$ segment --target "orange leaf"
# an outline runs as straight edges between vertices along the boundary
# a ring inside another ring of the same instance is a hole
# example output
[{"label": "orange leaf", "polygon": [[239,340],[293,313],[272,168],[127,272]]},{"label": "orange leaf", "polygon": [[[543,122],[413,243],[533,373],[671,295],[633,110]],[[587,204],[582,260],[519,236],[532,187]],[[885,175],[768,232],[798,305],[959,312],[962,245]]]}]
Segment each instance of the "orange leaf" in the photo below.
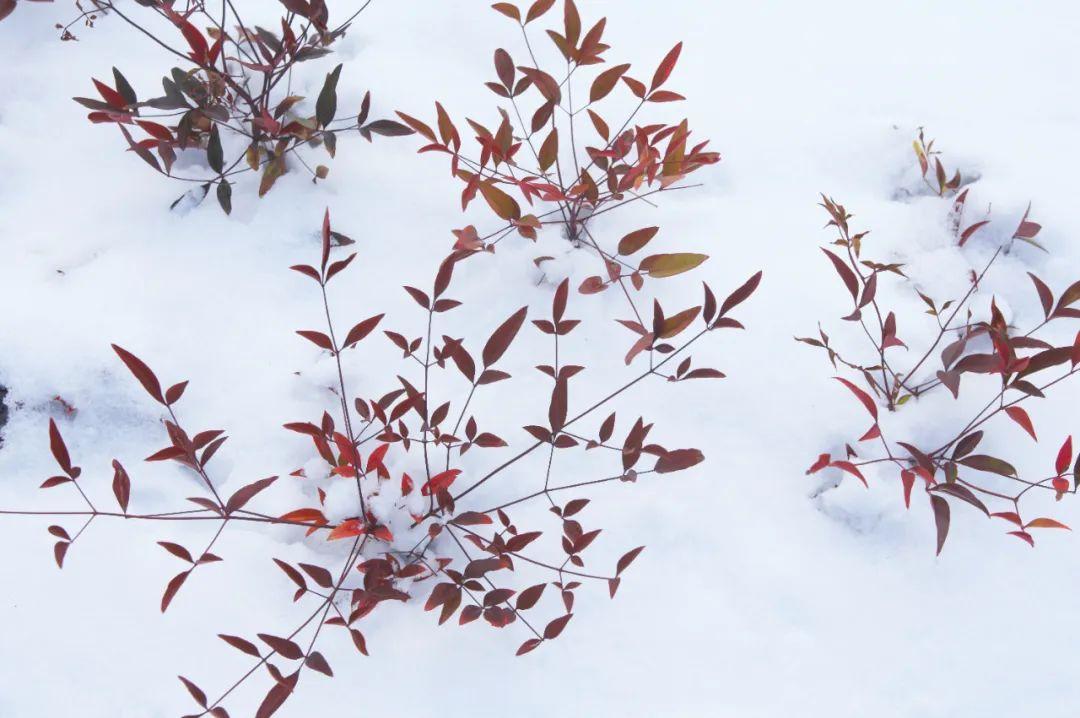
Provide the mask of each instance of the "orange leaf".
[{"label": "orange leaf", "polygon": [[1072,530],[1067,525],[1050,518],[1037,518],[1025,524],[1025,528],[1056,528],[1068,530]]}]

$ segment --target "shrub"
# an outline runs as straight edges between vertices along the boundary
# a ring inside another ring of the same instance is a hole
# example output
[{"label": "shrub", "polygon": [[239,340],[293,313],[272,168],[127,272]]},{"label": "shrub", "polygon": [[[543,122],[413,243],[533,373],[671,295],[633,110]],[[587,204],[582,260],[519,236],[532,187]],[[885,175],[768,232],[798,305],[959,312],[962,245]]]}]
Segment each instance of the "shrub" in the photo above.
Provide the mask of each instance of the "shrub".
[{"label": "shrub", "polygon": [[[706,150],[707,141],[692,143],[689,122],[634,124],[651,104],[678,102],[686,98],[666,87],[683,48],[678,42],[653,71],[648,85],[630,75],[631,64],[617,64],[598,72],[587,83],[587,99],[574,95],[574,87],[592,67],[604,65],[609,46],[602,41],[607,19],[602,18],[586,31],[574,0],[565,0],[561,27],[545,31],[566,68],[557,70],[539,60],[529,31],[554,7],[554,0],[537,0],[524,10],[508,2],[491,6],[518,25],[529,63],[517,64],[505,49],[494,50],[495,80],[484,83],[505,105],[497,108],[498,120],[494,130],[472,119],[467,121],[476,142],[472,155],[460,129],[438,101],[434,127],[402,111],[397,115],[428,142],[418,151],[447,154],[452,175],[462,183],[461,204],[464,210],[479,195],[504,225],[481,235],[473,224],[455,231],[458,250],[494,251],[497,244],[512,233],[534,240],[542,226],[560,227],[571,242],[596,254],[603,267],[602,273],[586,278],[579,288],[582,293],[597,293],[616,286],[624,293],[638,321],[626,325],[639,336],[634,353],[648,345],[648,322],[633,300],[632,293],[641,290],[647,278],[671,277],[705,262],[706,254],[666,251],[631,260],[657,235],[658,227],[645,227],[613,241],[597,236],[590,227],[600,215],[650,197],[689,186],[680,182],[702,167],[719,162],[719,154]],[[632,109],[616,122],[601,114],[601,107],[623,87],[633,96]]]},{"label": "shrub", "polygon": [[[1031,491],[1049,491],[1059,500],[1080,486],[1080,458],[1073,464],[1072,438],[1066,438],[1054,458],[1053,468],[1036,477],[1023,477],[1011,463],[997,456],[1007,447],[987,447],[982,442],[986,423],[1005,416],[1036,441],[1036,430],[1024,405],[1077,373],[1080,362],[1080,332],[1073,343],[1054,345],[1061,335],[1050,333],[1068,320],[1080,318],[1080,282],[1073,283],[1057,296],[1039,277],[1029,273],[1043,311],[1043,317],[1022,328],[1007,322],[993,297],[980,297],[982,279],[1017,240],[1038,246],[1036,238],[1041,228],[1025,213],[1016,229],[979,270],[970,272],[967,291],[957,299],[937,300],[912,287],[900,263],[869,260],[863,250],[867,233],[850,227],[851,214],[837,201],[824,196],[822,205],[839,237],[822,249],[851,298],[852,306],[843,320],[857,324],[869,347],[871,360],[862,360],[847,347],[838,347],[825,332],[796,340],[825,350],[832,365],[848,375],[835,377],[871,415],[872,425],[839,458],[823,452],[806,473],[834,468],[868,484],[861,467],[887,464],[898,470],[905,505],[910,507],[912,488],[919,482],[928,495],[936,527],[939,554],[950,530],[950,500],[965,502],[987,515],[1012,525],[1009,534],[1034,545],[1031,529],[1067,527],[1053,518],[1026,515],[1020,501]],[[958,399],[962,382],[981,394],[985,406],[961,426],[941,426],[936,416],[927,413],[925,419],[936,437],[931,445],[895,438],[881,419],[881,407],[889,411],[920,411],[918,399],[932,392],[948,391]],[[959,191],[962,183],[959,170],[950,177],[936,152],[920,131],[914,146],[923,180],[938,197],[954,196],[949,221],[957,247],[962,247],[990,222],[984,219],[965,225],[964,210],[969,190]],[[901,315],[885,306],[878,285],[891,279],[915,291],[937,327],[927,347],[908,346],[901,338],[901,327],[914,325],[918,317]],[[979,375],[995,378],[992,390],[973,378]],[[935,183],[927,179],[932,160]]]},{"label": "shrub", "polygon": [[[356,114],[339,112],[337,93],[342,64],[331,69],[314,104],[292,91],[292,72],[298,64],[326,57],[369,3],[365,2],[343,21],[332,23],[325,0],[281,0],[285,10],[278,29],[247,24],[231,0],[222,0],[213,10],[204,2],[186,2],[181,10],[162,0],[139,0],[140,8],[123,8],[111,0],[95,0],[62,30],[62,39],[74,40],[71,27],[80,22],[92,27],[100,15],[114,15],[139,34],[154,42],[180,63],[162,77],[163,95],[143,99],[119,69],[113,68],[112,84],[92,79],[99,98],[77,97],[73,99],[90,110],[89,121],[117,126],[130,149],[158,174],[194,185],[194,189],[177,199],[174,206],[187,196],[201,202],[213,187],[222,210],[231,213],[233,185],[246,172],[259,173],[258,196],[267,194],[281,175],[300,166],[316,181],[326,178],[330,169],[315,158],[323,151],[333,159],[339,134],[355,131],[370,141],[373,135],[396,136],[412,134],[410,129],[392,120],[370,120],[370,93],[366,93]],[[194,155],[206,165],[174,171],[179,153]],[[157,35],[153,17],[142,18],[147,12],[167,21],[176,31],[169,35]]]},{"label": "shrub", "polygon": [[[467,411],[475,395],[512,378],[499,364],[525,326],[529,307],[517,308],[478,345],[437,332],[442,316],[462,306],[448,295],[458,264],[484,254],[456,249],[442,261],[428,290],[404,287],[420,309],[422,334],[413,340],[404,331],[383,330],[386,337],[402,351],[405,367],[368,367],[391,386],[380,398],[352,398],[342,367],[343,355],[387,324],[383,314],[374,314],[342,333],[332,318],[327,285],[353,262],[356,253],[330,261],[337,248],[327,212],[323,223],[320,263],[291,267],[317,284],[327,322],[323,329],[297,331],[335,362],[339,405],[317,417],[285,424],[286,430],[308,438],[326,467],[324,476],[294,470],[289,479],[319,486],[315,506],[282,506],[271,503],[276,476],[252,482],[225,497],[208,466],[227,439],[222,430],[187,428],[176,412],[188,382],[163,383],[148,365],[126,349],[113,345],[117,355],[163,412],[168,444],[145,459],[149,462],[176,462],[198,477],[205,491],[166,512],[140,513],[131,509],[134,482],[125,466],[113,460],[112,489],[118,510],[101,509],[53,420],[49,426],[50,449],[61,472],[42,483],[44,490],[68,485],[81,497],[86,509],[44,512],[65,522],[80,518],[80,527],[51,526],[57,564],[62,567],[71,548],[95,520],[112,518],[150,522],[191,521],[207,523],[209,540],[196,549],[163,540],[159,545],[183,566],[162,591],[161,610],[166,610],[187,582],[222,560],[214,549],[227,527],[242,522],[303,531],[314,540],[343,543],[338,567],[273,560],[295,585],[294,601],[309,600],[314,607],[301,624],[288,630],[260,633],[253,639],[222,633],[224,642],[253,658],[254,666],[231,686],[212,696],[187,676],[180,679],[204,715],[227,718],[223,701],[243,682],[264,667],[272,680],[256,717],[270,717],[292,694],[305,667],[332,676],[332,668],[316,645],[326,626],[347,635],[358,651],[367,654],[366,640],[357,623],[385,601],[406,601],[423,590],[426,611],[438,611],[440,625],[455,616],[462,625],[482,619],[496,629],[519,623],[529,635],[517,651],[520,656],[561,635],[573,615],[578,591],[585,583],[603,584],[613,598],[623,573],[644,547],[630,548],[609,569],[586,566],[586,554],[601,532],[587,492],[603,484],[628,483],[689,468],[705,458],[697,448],[669,448],[649,438],[654,426],[643,418],[619,422],[612,407],[651,376],[673,381],[722,376],[716,369],[690,369],[689,348],[712,330],[742,326],[729,315],[759,285],[759,273],[719,303],[706,285],[703,304],[667,318],[657,302],[649,337],[636,353],[649,354],[590,406],[574,406],[570,384],[584,366],[567,363],[581,322],[571,316],[569,281],[564,279],[555,290],[548,315],[531,320],[535,330],[551,338],[552,362],[537,367],[552,383],[545,417],[526,427],[527,441],[510,425],[483,426]],[[614,466],[606,476],[561,482],[551,474],[554,458],[572,451],[608,453]],[[506,478],[528,456],[546,454],[545,471],[533,487],[513,489],[495,504],[476,489]],[[356,498],[348,515],[327,515],[325,488],[335,482],[355,482]],[[428,394],[435,373],[460,374],[469,388],[458,400]],[[456,464],[464,453],[502,450],[487,472],[470,475]],[[533,503],[548,507],[556,529],[521,523],[512,518]],[[420,469],[410,475],[393,467],[411,462]],[[507,389],[508,396],[520,396],[520,389]]]}]

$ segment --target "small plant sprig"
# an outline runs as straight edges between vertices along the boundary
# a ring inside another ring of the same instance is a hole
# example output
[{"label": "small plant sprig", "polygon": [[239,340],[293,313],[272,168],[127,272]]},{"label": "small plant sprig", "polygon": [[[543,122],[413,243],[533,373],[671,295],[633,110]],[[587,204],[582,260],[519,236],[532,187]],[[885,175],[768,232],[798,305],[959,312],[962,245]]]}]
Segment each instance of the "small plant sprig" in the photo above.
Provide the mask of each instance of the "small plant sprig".
[{"label": "small plant sprig", "polygon": [[[515,384],[500,364],[525,326],[529,307],[517,308],[478,347],[437,331],[442,318],[462,305],[448,296],[458,264],[474,254],[456,250],[441,262],[429,290],[403,287],[421,309],[421,334],[412,340],[406,328],[383,332],[402,351],[405,367],[383,367],[387,391],[377,398],[353,397],[348,388],[342,358],[386,323],[384,314],[371,315],[341,334],[333,320],[327,286],[356,259],[355,253],[331,261],[336,248],[328,212],[322,222],[320,263],[291,267],[318,285],[326,326],[296,333],[334,361],[336,407],[313,420],[287,423],[286,430],[309,439],[326,468],[316,472],[311,461],[288,476],[307,488],[310,506],[280,506],[272,502],[277,475],[250,482],[226,497],[209,464],[228,438],[221,429],[189,431],[176,413],[188,382],[165,385],[145,362],[115,344],[113,350],[163,412],[168,445],[147,457],[147,462],[174,462],[197,478],[204,491],[168,512],[143,513],[131,509],[133,482],[126,468],[114,459],[111,489],[119,510],[101,509],[54,421],[49,424],[50,448],[61,472],[42,483],[44,490],[69,485],[84,503],[83,509],[35,512],[1,511],[7,515],[46,516],[62,520],[47,529],[56,539],[55,560],[62,568],[71,548],[95,521],[117,518],[134,523],[201,522],[207,524],[207,541],[194,549],[167,540],[158,543],[184,567],[165,586],[160,607],[164,613],[186,584],[222,561],[217,546],[229,526],[260,524],[343,545],[333,566],[273,560],[294,585],[293,600],[310,604],[306,619],[288,630],[262,632],[251,638],[222,633],[224,642],[253,658],[252,668],[212,697],[187,676],[180,679],[199,709],[194,715],[229,718],[224,703],[242,683],[264,669],[271,680],[255,718],[270,718],[293,694],[305,669],[332,676],[330,663],[317,647],[322,634],[337,631],[366,656],[367,642],[358,624],[384,601],[406,601],[423,591],[426,611],[438,611],[440,625],[455,616],[462,625],[481,619],[496,629],[518,623],[528,636],[516,652],[521,656],[560,636],[572,618],[579,587],[599,583],[614,597],[624,572],[644,547],[627,550],[610,570],[586,566],[587,550],[601,539],[600,513],[588,495],[603,486],[630,484],[690,468],[705,458],[697,448],[668,448],[651,437],[655,426],[641,417],[619,423],[613,406],[653,376],[671,382],[722,375],[714,370],[689,369],[688,349],[711,331],[739,325],[728,313],[754,293],[759,274],[718,303],[707,286],[704,303],[689,314],[665,318],[658,303],[652,332],[673,343],[641,348],[661,356],[600,393],[604,398],[585,406],[572,402],[584,366],[567,363],[581,323],[570,316],[569,280],[559,283],[546,316],[532,320],[533,327],[551,340],[552,360],[535,368],[552,382],[546,416],[521,430],[500,424],[501,416],[481,417],[469,412],[475,394]],[[595,451],[611,457],[612,469],[601,477],[560,477],[559,465],[583,466],[569,454]],[[343,482],[356,486],[352,510],[328,510],[327,492]],[[492,469],[470,472],[458,463],[466,452],[492,452]],[[431,395],[431,375],[441,371],[439,387],[464,386],[460,396],[443,399]],[[526,525],[537,513],[519,513],[533,503],[547,508],[553,526]],[[60,523],[82,522],[71,531]],[[521,387],[507,393],[519,399]]]},{"label": "small plant sprig", "polygon": [[[1067,437],[1055,457],[1052,475],[1024,478],[1011,463],[988,453],[976,453],[984,436],[983,426],[1000,416],[1006,416],[1037,442],[1036,430],[1024,405],[1080,371],[1080,332],[1072,344],[1055,345],[1046,331],[1080,315],[1080,280],[1067,288],[1057,297],[1043,281],[1029,272],[1043,311],[1043,319],[1027,329],[1008,324],[993,298],[981,312],[977,300],[983,279],[1015,239],[1033,243],[1041,227],[1025,214],[1009,241],[996,249],[980,271],[971,273],[968,290],[958,299],[940,302],[915,289],[938,328],[927,348],[915,351],[900,338],[903,320],[882,304],[878,283],[889,277],[906,280],[902,264],[877,262],[864,257],[863,246],[867,232],[855,232],[848,222],[853,216],[838,202],[823,196],[823,206],[839,236],[823,251],[852,299],[851,311],[843,320],[857,324],[872,350],[870,361],[858,360],[835,346],[823,329],[815,336],[796,340],[825,350],[832,365],[854,377],[834,377],[864,406],[874,422],[853,446],[848,444],[841,458],[823,452],[806,473],[812,474],[827,468],[835,468],[867,484],[861,467],[886,463],[898,468],[905,505],[910,507],[912,488],[919,482],[928,495],[936,526],[938,554],[944,545],[950,527],[950,499],[966,502],[989,516],[1014,525],[1008,533],[1034,545],[1031,528],[1068,528],[1054,518],[1026,516],[1020,502],[1031,490],[1051,491],[1059,501],[1066,494],[1075,494],[1080,483],[1080,457],[1074,465],[1072,439]],[[941,428],[936,447],[886,437],[879,411],[917,410],[917,399],[931,392],[946,390],[958,399],[964,377],[996,376],[998,387],[988,394],[985,406],[961,427]],[[949,220],[960,247],[990,221],[981,220],[962,228],[966,189],[956,197]],[[915,147],[923,171],[933,143],[924,146],[921,131]],[[998,504],[993,512],[987,504]]]},{"label": "small plant sprig", "polygon": [[[555,6],[555,0],[536,0],[526,10],[510,3],[496,3],[491,7],[517,24],[527,61],[518,64],[504,48],[494,52],[495,80],[484,83],[502,102],[494,129],[470,118],[467,122],[476,142],[470,152],[462,131],[438,101],[434,126],[401,111],[399,117],[429,143],[418,151],[448,154],[452,175],[462,183],[461,204],[465,210],[479,195],[504,225],[482,236],[472,224],[455,231],[457,250],[493,252],[500,241],[513,234],[535,240],[541,227],[558,225],[572,245],[594,252],[603,265],[602,273],[586,278],[578,289],[587,295],[615,288],[624,294],[635,319],[624,324],[635,333],[634,347],[646,346],[649,321],[634,299],[648,278],[672,277],[695,268],[708,258],[704,253],[664,252],[633,258],[657,236],[658,226],[640,228],[612,243],[593,229],[597,219],[609,211],[686,187],[682,180],[702,167],[719,162],[719,153],[707,151],[707,141],[693,142],[688,122],[641,124],[641,115],[649,106],[686,99],[667,87],[683,47],[679,42],[663,57],[647,84],[629,75],[631,64],[613,65],[586,78],[589,68],[603,66],[609,46],[602,41],[607,19],[602,18],[586,31],[574,0],[564,0],[562,26],[546,31],[564,65],[556,68],[544,64],[535,52],[531,29]],[[616,123],[603,117],[603,105],[622,87],[633,96],[632,109]],[[538,265],[552,257],[539,257]]]},{"label": "small plant sprig", "polygon": [[[102,15],[114,15],[181,62],[162,78],[163,95],[142,99],[119,69],[113,68],[112,84],[93,79],[98,98],[76,97],[75,101],[89,109],[90,122],[117,125],[131,151],[159,174],[196,185],[172,204],[189,197],[200,203],[212,188],[223,211],[231,213],[233,186],[240,175],[249,172],[259,173],[258,196],[266,195],[282,175],[300,166],[311,175],[313,182],[326,178],[330,169],[310,154],[319,147],[333,159],[339,134],[355,131],[370,141],[373,135],[396,136],[413,134],[411,129],[393,120],[370,120],[370,93],[366,93],[356,114],[339,113],[337,90],[342,68],[341,63],[328,73],[314,105],[292,90],[292,72],[298,64],[327,56],[371,0],[365,2],[341,23],[331,23],[325,0],[280,0],[285,9],[278,28],[249,25],[232,0],[223,0],[213,9],[204,0],[185,0],[180,4],[163,0],[139,0],[140,8],[125,8],[110,0],[95,0],[62,30],[62,40],[76,39],[69,29],[79,21],[91,26]],[[175,36],[158,35],[139,15],[148,12],[163,18],[175,28]],[[206,167],[175,168],[176,159],[183,152],[202,154]]]}]

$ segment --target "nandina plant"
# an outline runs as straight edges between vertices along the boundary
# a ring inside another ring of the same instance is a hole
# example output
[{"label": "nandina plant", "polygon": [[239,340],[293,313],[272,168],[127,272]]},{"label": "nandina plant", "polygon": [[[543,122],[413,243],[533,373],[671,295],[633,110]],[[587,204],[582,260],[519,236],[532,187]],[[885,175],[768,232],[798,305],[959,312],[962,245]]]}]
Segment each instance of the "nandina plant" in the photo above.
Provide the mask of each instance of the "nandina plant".
[{"label": "nandina plant", "polygon": [[[480,254],[456,249],[440,263],[429,288],[403,287],[419,307],[417,320],[388,328],[389,318],[376,313],[341,331],[331,312],[329,286],[355,259],[355,252],[338,259],[328,212],[322,224],[320,262],[291,267],[316,286],[325,325],[296,332],[333,362],[338,404],[318,416],[285,424],[285,430],[308,443],[322,465],[250,482],[226,496],[211,463],[228,439],[222,430],[186,427],[178,411],[188,382],[163,382],[144,360],[114,344],[116,354],[162,411],[168,444],[147,456],[147,462],[173,462],[192,473],[203,487],[202,495],[177,498],[173,510],[151,513],[137,511],[136,479],[114,459],[111,487],[116,508],[103,508],[101,477],[86,476],[74,461],[55,421],[49,421],[49,445],[60,471],[40,485],[45,490],[69,490],[84,507],[46,512],[4,511],[8,515],[48,515],[59,521],[47,529],[56,538],[55,561],[62,568],[81,536],[97,521],[119,519],[129,523],[200,522],[206,525],[206,542],[195,547],[162,540],[159,544],[181,568],[165,586],[159,606],[164,613],[189,582],[197,581],[224,559],[215,548],[225,531],[239,524],[259,524],[341,546],[333,566],[272,560],[293,584],[292,601],[307,601],[311,609],[301,624],[246,637],[222,633],[222,641],[251,657],[253,667],[233,682],[208,694],[202,677],[180,677],[197,708],[192,715],[228,718],[225,702],[240,684],[264,670],[270,681],[255,716],[268,718],[292,695],[306,669],[332,676],[332,668],[318,646],[327,633],[338,632],[366,656],[367,644],[360,626],[383,602],[420,599],[442,624],[455,617],[460,625],[481,621],[495,628],[520,627],[526,637],[516,653],[525,654],[560,636],[571,620],[580,588],[599,583],[614,597],[624,572],[644,547],[631,547],[612,565],[588,565],[589,549],[600,539],[604,514],[593,502],[600,488],[633,484],[694,466],[704,459],[699,449],[667,446],[654,438],[654,424],[635,413],[620,419],[646,380],[676,382],[721,375],[712,369],[689,369],[689,349],[710,332],[739,325],[729,313],[752,294],[761,276],[756,275],[719,303],[706,285],[703,303],[690,313],[665,318],[658,304],[651,331],[665,343],[642,347],[653,359],[638,362],[600,391],[602,398],[589,404],[573,400],[585,366],[569,362],[580,351],[583,326],[573,315],[568,280],[562,280],[543,309],[517,308],[480,338],[454,338],[439,331],[447,316],[463,305],[451,296],[456,268]],[[551,359],[535,368],[550,384],[546,412],[527,427],[508,426],[500,416],[478,416],[469,411],[475,394],[498,390],[518,400],[536,379],[513,382],[502,361],[529,328],[550,339]],[[387,384],[381,397],[358,397],[349,391],[343,362],[378,329],[402,351],[402,366],[365,367]],[[581,452],[606,455],[611,468],[601,475],[561,478],[555,466],[585,466]],[[278,481],[296,481],[311,489],[311,505],[279,505],[271,488]],[[336,483],[356,488],[351,510],[330,512],[324,499]],[[491,453],[488,469],[468,471],[459,463],[465,453]],[[462,387],[451,396],[433,396],[431,377],[439,372],[438,387]],[[539,460],[530,472],[524,461],[529,457]]]},{"label": "nandina plant", "polygon": [[[94,0],[70,23],[62,28],[62,39],[74,40],[71,27],[79,22],[91,26],[101,16],[114,15],[137,33],[160,46],[177,64],[162,77],[163,95],[143,97],[116,67],[111,82],[92,79],[98,97],[75,97],[75,101],[89,109],[89,122],[116,125],[130,150],[158,174],[195,185],[173,204],[189,196],[199,203],[213,189],[223,211],[231,213],[233,187],[244,173],[258,173],[258,196],[266,195],[282,175],[296,168],[309,173],[314,183],[330,173],[322,157],[334,158],[339,134],[356,131],[370,142],[372,135],[398,136],[412,134],[412,130],[393,120],[369,120],[370,93],[365,94],[357,112],[339,112],[337,90],[342,68],[340,63],[329,72],[315,101],[293,93],[292,74],[296,65],[326,57],[371,0],[366,1],[346,18],[332,23],[325,0],[281,0],[284,11],[277,28],[247,24],[232,0],[222,0],[215,5],[199,0],[138,0],[138,8],[107,0]],[[199,163],[179,169],[175,163],[182,152]],[[160,18],[173,28],[172,33],[157,33]]]},{"label": "nandina plant", "polygon": [[[1008,533],[1034,546],[1032,529],[1067,528],[1060,520],[1026,513],[1020,502],[1033,491],[1049,492],[1057,499],[1076,492],[1080,481],[1080,456],[1075,462],[1071,435],[1065,438],[1042,474],[1025,477],[1005,458],[1008,446],[989,446],[983,440],[987,423],[1006,418],[1034,442],[1039,435],[1025,406],[1080,371],[1080,332],[1073,341],[1068,321],[1080,318],[1080,280],[1057,294],[1035,274],[1028,273],[1042,308],[1042,316],[1021,327],[1006,321],[995,300],[981,292],[983,279],[1017,240],[1037,246],[1040,227],[1026,212],[1015,230],[981,267],[972,270],[963,296],[950,299],[933,298],[915,288],[900,263],[871,260],[864,251],[867,233],[850,227],[851,213],[834,200],[824,196],[822,205],[837,236],[823,251],[852,301],[844,320],[857,326],[865,350],[837,346],[825,331],[797,340],[825,350],[833,367],[847,375],[834,377],[869,413],[873,424],[839,456],[823,452],[806,473],[812,474],[830,467],[868,484],[862,467],[883,464],[896,468],[905,504],[910,507],[913,488],[919,484],[927,493],[936,527],[939,554],[950,529],[950,501],[963,501],[986,515],[1010,525]],[[936,436],[932,444],[894,436],[884,421],[888,413],[921,410],[919,398],[946,391],[959,398],[961,391],[980,394],[981,409],[959,426],[941,426],[936,415],[925,415]],[[957,246],[961,248],[991,222],[987,218],[967,224],[963,217],[969,189],[962,190],[959,170],[949,177],[931,142],[925,142],[921,129],[914,145],[924,183],[939,197],[954,197],[948,220]],[[925,315],[900,315],[885,305],[878,287],[890,279],[915,292],[925,307]],[[933,323],[932,339],[923,346],[907,345],[902,328],[920,321]],[[933,159],[935,183],[926,178]],[[991,384],[977,376],[993,378]]]},{"label": "nandina plant", "polygon": [[[418,151],[447,154],[452,175],[462,183],[461,204],[465,210],[479,195],[502,224],[481,234],[473,224],[455,231],[458,250],[493,251],[501,239],[516,234],[534,241],[542,227],[557,226],[571,243],[595,254],[603,270],[580,283],[581,293],[598,293],[614,287],[624,294],[636,318],[623,324],[636,335],[631,356],[657,340],[632,295],[642,289],[646,279],[676,276],[701,264],[708,256],[690,252],[662,252],[638,255],[657,235],[659,227],[644,227],[615,240],[596,230],[597,220],[608,211],[688,186],[683,181],[696,170],[719,161],[719,154],[706,150],[707,141],[694,142],[687,120],[672,125],[647,120],[648,109],[660,103],[676,102],[686,99],[668,86],[683,46],[678,42],[643,80],[633,78],[630,63],[606,66],[605,17],[586,29],[574,0],[564,0],[561,24],[546,31],[553,57],[542,62],[535,28],[555,5],[554,0],[537,0],[526,8],[499,2],[491,7],[517,25],[522,46],[514,52],[526,59],[517,63],[509,51],[496,48],[493,59],[495,79],[484,83],[499,100],[496,123],[490,126],[468,118],[466,123],[473,136],[471,142],[441,103],[436,102],[435,128],[412,115],[398,112],[400,119],[428,142]],[[629,112],[612,118],[605,106],[620,93],[629,93]],[[540,265],[551,257],[537,258]]]}]

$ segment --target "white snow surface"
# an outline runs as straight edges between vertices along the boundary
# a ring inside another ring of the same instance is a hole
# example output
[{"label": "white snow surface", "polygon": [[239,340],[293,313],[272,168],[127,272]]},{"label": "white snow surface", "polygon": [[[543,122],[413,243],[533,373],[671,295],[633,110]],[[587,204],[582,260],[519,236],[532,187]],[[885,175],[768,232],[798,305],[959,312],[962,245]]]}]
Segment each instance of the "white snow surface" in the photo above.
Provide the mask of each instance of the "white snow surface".
[{"label": "white snow surface", "polygon": [[[1019,247],[996,268],[988,285],[1011,315],[1028,320],[1040,312],[1025,271],[1036,271],[1058,292],[1080,275],[1075,169],[1080,150],[1076,44],[1080,11],[1070,2],[667,2],[582,0],[584,18],[608,17],[609,61],[632,61],[645,76],[678,39],[686,44],[670,86],[690,97],[663,116],[686,116],[724,159],[696,175],[706,185],[613,213],[593,226],[608,239],[656,223],[667,246],[712,255],[690,279],[651,284],[671,307],[698,301],[703,278],[722,296],[760,268],[766,272],[759,292],[735,313],[749,329],[707,337],[694,362],[726,371],[727,380],[646,387],[619,404],[619,437],[639,411],[658,425],[653,436],[672,446],[700,446],[708,460],[690,471],[600,487],[582,519],[603,529],[595,565],[646,543],[613,602],[599,586],[582,591],[565,635],[523,658],[513,658],[523,627],[438,626],[418,604],[383,606],[362,622],[372,656],[364,659],[335,631],[320,643],[337,676],[306,675],[280,715],[889,717],[1074,716],[1080,697],[1072,656],[1080,637],[1080,542],[1071,532],[1041,532],[1035,551],[974,511],[956,507],[946,551],[934,558],[933,522],[924,494],[906,511],[893,473],[869,474],[870,490],[848,479],[814,499],[822,481],[803,474],[816,455],[859,437],[867,415],[835,381],[823,354],[791,339],[813,334],[819,319],[839,344],[860,340],[840,319],[849,300],[817,247],[832,239],[817,201],[823,191],[847,205],[872,257],[908,262],[914,282],[945,299],[993,248],[989,233],[958,251],[946,231],[947,201],[921,195],[910,142],[920,124],[973,183],[968,206],[977,213],[992,203],[995,233],[1010,232],[1030,199],[1047,253]],[[171,506],[197,489],[182,472],[140,461],[165,443],[156,408],[108,349],[113,341],[143,357],[165,381],[191,380],[179,410],[190,427],[226,429],[230,438],[210,467],[226,490],[309,463],[309,444],[279,427],[333,406],[330,362],[292,331],[322,328],[315,285],[287,268],[318,257],[317,229],[324,205],[361,254],[331,291],[339,325],[387,310],[387,327],[418,337],[422,317],[399,285],[427,285],[456,228],[488,216],[463,217],[443,157],[416,154],[417,138],[342,139],[328,179],[316,187],[296,171],[260,202],[249,185],[238,186],[229,218],[210,199],[184,215],[167,210],[182,188],[147,171],[111,127],[90,125],[69,97],[92,94],[90,76],[106,79],[115,63],[144,94],[156,86],[169,58],[111,18],[61,44],[51,27],[72,12],[63,4],[23,4],[0,27],[0,380],[14,409],[0,448],[0,508],[82,508],[69,489],[36,490],[54,470],[45,427],[56,417],[92,497],[111,506],[109,460],[119,457],[133,474],[133,508]],[[285,530],[229,529],[217,550],[226,562],[199,569],[163,617],[159,593],[180,565],[153,542],[203,543],[207,527],[140,525],[102,518],[74,545],[62,573],[53,565],[46,519],[4,516],[0,522],[0,717],[157,717],[194,712],[177,673],[213,692],[230,684],[250,663],[214,634],[280,633],[305,615],[270,557],[333,562],[334,550]],[[341,108],[354,107],[370,88],[375,118],[399,109],[430,119],[436,98],[456,117],[493,118],[491,50],[524,54],[513,25],[482,2],[375,1],[339,47]],[[470,260],[455,277],[453,328],[477,344],[519,305],[546,317],[552,290],[530,260],[551,253],[575,284],[597,268],[549,229],[537,244],[510,238],[493,257]],[[630,335],[609,320],[626,314],[619,295],[571,296],[569,315],[587,321],[568,341],[569,360],[591,367],[572,384],[572,407],[603,395],[617,373]],[[1047,467],[1066,433],[1080,434],[1080,385],[1066,385],[1030,410],[1043,440],[1036,445],[1014,426],[999,426],[987,437],[1023,466]],[[547,383],[519,381],[477,397],[480,424],[520,443],[525,423],[545,423]],[[931,437],[939,422],[968,415],[978,398],[941,396],[889,418],[892,433]],[[390,388],[367,367],[395,360],[387,341],[372,335],[347,361],[352,393],[371,397]],[[506,361],[520,379],[548,360],[547,347],[528,325]],[[235,716],[247,715],[268,685],[263,675],[226,704]],[[295,82],[312,97],[332,63],[311,62]],[[303,506],[303,483],[281,481],[273,500]],[[1045,508],[1067,523],[1080,522],[1073,497]],[[597,477],[571,458],[556,470],[566,481]],[[931,331],[901,317],[900,336],[914,346]],[[466,456],[465,468],[490,466],[499,452]],[[534,461],[506,481],[530,482],[540,470]],[[77,407],[74,418],[63,417],[54,395]]]}]

